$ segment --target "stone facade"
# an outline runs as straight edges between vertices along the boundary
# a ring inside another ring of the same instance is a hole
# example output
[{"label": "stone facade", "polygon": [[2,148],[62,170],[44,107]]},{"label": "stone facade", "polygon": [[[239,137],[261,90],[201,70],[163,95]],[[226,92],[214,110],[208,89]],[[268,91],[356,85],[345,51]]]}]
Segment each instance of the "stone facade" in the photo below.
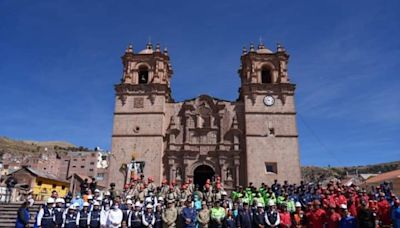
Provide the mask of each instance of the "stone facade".
[{"label": "stone facade", "polygon": [[235,101],[228,101],[205,95],[179,102],[172,100],[170,82],[173,72],[167,50],[161,51],[158,44],[155,48],[149,43],[146,48],[138,53],[134,53],[132,46],[128,47],[122,59],[124,68],[121,83],[115,85],[116,96],[109,173],[109,183],[114,182],[120,187],[129,182],[131,177],[137,175],[152,176],[157,184],[164,178],[170,181],[185,181],[192,177],[199,185],[207,178],[215,175],[220,177],[226,189],[230,189],[237,185],[245,185],[251,182],[256,185],[263,183],[271,184],[275,178],[281,181],[287,180],[295,183],[300,181],[300,170],[297,127],[294,97],[295,85],[290,82],[287,71],[288,55],[284,48],[278,45],[276,52],[272,52],[261,44],[256,49],[252,44],[248,52],[244,47],[241,58],[239,98]]}]

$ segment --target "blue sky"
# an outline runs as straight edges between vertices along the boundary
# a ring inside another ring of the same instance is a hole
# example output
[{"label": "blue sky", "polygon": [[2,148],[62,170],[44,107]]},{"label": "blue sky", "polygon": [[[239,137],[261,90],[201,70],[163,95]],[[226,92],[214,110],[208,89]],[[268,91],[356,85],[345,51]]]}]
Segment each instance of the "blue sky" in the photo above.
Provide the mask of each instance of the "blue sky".
[{"label": "blue sky", "polygon": [[61,140],[89,147],[99,146],[110,149],[114,96],[113,85],[119,82],[122,69],[120,58],[128,43],[132,42],[136,51],[142,49],[150,36],[153,43],[160,42],[162,46],[168,46],[174,70],[172,83],[173,95],[176,100],[190,98],[204,93],[226,99],[236,100],[239,81],[237,73],[242,46],[263,39],[268,48],[274,49],[277,42],[282,42],[290,54],[289,76],[297,85],[297,103],[302,165],[356,165],[398,160],[400,156],[400,83],[399,75],[400,57],[400,1],[272,1],[268,0],[252,1],[154,1],[148,0],[118,1],[40,1],[0,0],[0,135],[18,139],[47,140]]}]

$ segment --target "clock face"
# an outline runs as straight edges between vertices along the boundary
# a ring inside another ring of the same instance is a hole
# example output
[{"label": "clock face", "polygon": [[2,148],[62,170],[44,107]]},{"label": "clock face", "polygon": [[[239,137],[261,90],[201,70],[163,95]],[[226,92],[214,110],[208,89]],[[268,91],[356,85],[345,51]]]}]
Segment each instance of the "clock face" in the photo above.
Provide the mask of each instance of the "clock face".
[{"label": "clock face", "polygon": [[263,100],[265,105],[267,106],[271,106],[273,105],[275,101],[273,97],[271,96],[265,96]]}]

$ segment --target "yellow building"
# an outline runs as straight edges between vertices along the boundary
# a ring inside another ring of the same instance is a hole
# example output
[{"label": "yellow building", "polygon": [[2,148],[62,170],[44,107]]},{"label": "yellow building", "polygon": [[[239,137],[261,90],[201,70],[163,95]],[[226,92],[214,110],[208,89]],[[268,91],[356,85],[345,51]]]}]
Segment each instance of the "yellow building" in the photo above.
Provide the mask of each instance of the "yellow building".
[{"label": "yellow building", "polygon": [[27,187],[33,190],[33,196],[36,201],[45,201],[51,194],[53,190],[57,191],[58,195],[63,197],[68,193],[69,189],[69,182],[62,180],[55,176],[51,174],[45,173],[41,171],[33,169],[29,167],[24,167],[8,175],[17,179],[18,184],[16,185],[23,187]]}]

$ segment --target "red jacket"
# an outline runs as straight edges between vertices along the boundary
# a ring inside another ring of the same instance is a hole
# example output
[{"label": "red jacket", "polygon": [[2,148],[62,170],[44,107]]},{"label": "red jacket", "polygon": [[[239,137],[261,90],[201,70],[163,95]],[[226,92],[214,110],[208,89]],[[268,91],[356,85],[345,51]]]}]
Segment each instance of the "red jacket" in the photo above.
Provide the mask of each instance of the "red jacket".
[{"label": "red jacket", "polygon": [[328,226],[326,227],[331,228],[337,228],[339,227],[339,223],[341,218],[340,214],[336,212],[329,214],[328,222]]},{"label": "red jacket", "polygon": [[381,220],[383,225],[390,225],[391,223],[390,209],[390,205],[386,199],[384,200],[382,200],[377,203],[378,211],[378,216],[380,220]]},{"label": "red jacket", "polygon": [[321,209],[319,209],[311,212],[310,217],[310,227],[313,228],[323,228],[324,224],[327,223],[327,216],[325,210]]},{"label": "red jacket", "polygon": [[289,226],[290,228],[291,224],[291,216],[289,212],[281,212],[283,213],[279,213],[280,219],[280,227],[284,228]]}]

